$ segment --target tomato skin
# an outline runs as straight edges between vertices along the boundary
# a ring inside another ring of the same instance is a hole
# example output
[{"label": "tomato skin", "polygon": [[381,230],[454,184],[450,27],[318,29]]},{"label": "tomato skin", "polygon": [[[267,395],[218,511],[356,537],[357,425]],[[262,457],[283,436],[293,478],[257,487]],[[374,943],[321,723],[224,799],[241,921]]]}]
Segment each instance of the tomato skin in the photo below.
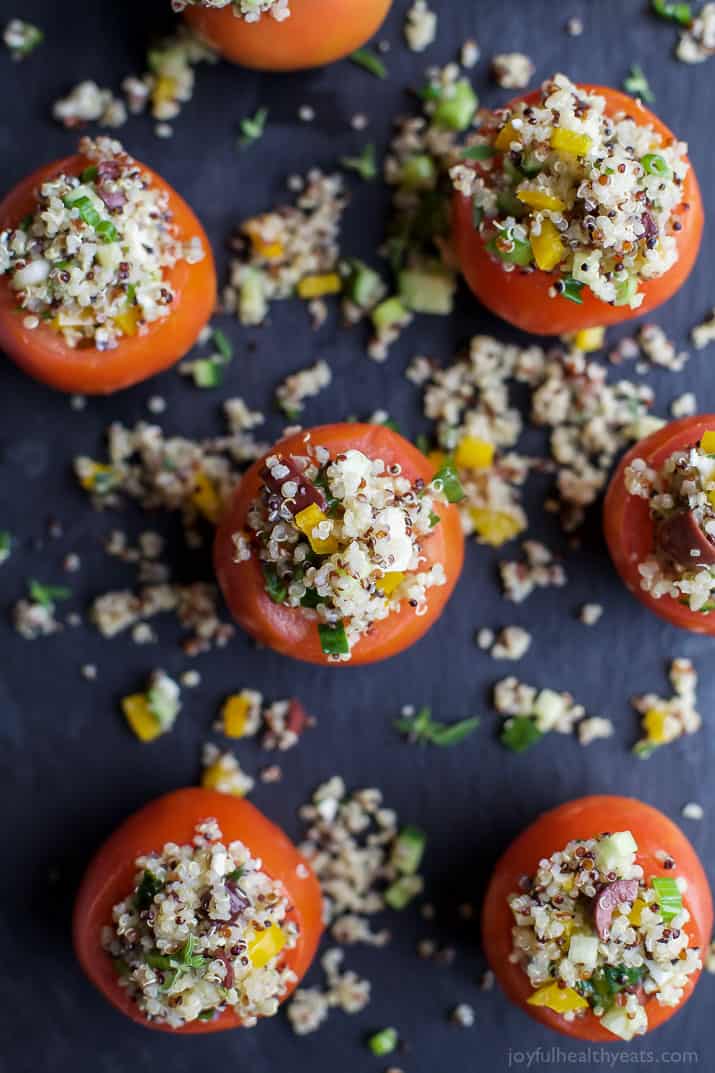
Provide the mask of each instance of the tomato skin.
[{"label": "tomato skin", "polygon": [[[79,394],[108,394],[135,384],[171,366],[191,348],[214,310],[217,290],[215,266],[210,244],[202,226],[189,206],[160,176],[141,164],[155,186],[168,194],[170,207],[181,238],[200,237],[205,251],[205,259],[194,265],[180,262],[165,275],[177,295],[168,316],[150,325],[145,333],[123,338],[114,350],[100,351],[95,348],[73,348],[67,345],[60,334],[44,324],[34,329],[23,327],[23,315],[17,312],[15,296],[6,277],[0,277],[0,349],[29,375],[55,389]],[[36,187],[61,173],[78,174],[91,162],[78,154],[42,167],[19,183],[0,204],[0,230],[14,226],[34,208]]]},{"label": "tomato skin", "polygon": [[[240,625],[260,643],[299,660],[334,667],[362,665],[388,658],[404,650],[421,638],[441,614],[459,578],[464,558],[464,541],[458,509],[451,504],[435,504],[435,510],[442,520],[424,543],[425,569],[437,561],[442,561],[447,578],[445,585],[429,589],[427,594],[428,612],[419,618],[412,609],[405,605],[374,626],[372,632],[357,642],[347,663],[331,663],[322,650],[315,622],[304,617],[301,611],[273,603],[265,592],[263,573],[256,557],[238,564],[233,562],[234,546],[231,535],[243,528],[248,509],[261,487],[260,471],[265,462],[265,455],[247,471],[237,490],[234,501],[218,529],[214,550],[214,564],[219,583],[231,612]],[[314,444],[327,447],[332,457],[349,448],[361,450],[369,457],[382,459],[386,464],[399,463],[405,476],[412,481],[420,477],[428,483],[434,475],[434,466],[420,451],[402,437],[384,426],[343,422],[309,430]],[[282,440],[267,453],[302,453],[305,431]]]},{"label": "tomato skin", "polygon": [[[582,292],[583,304],[577,304],[561,297],[550,298],[548,292],[558,275],[537,270],[528,273],[517,270],[506,272],[491,256],[473,225],[471,200],[458,192],[453,197],[453,237],[459,263],[469,286],[477,297],[491,312],[524,331],[542,335],[562,335],[592,327],[613,325],[653,311],[676,293],[689,276],[698,255],[704,222],[703,204],[697,178],[691,163],[683,185],[683,202],[677,212],[683,229],[675,235],[679,252],[678,261],[662,277],[641,283],[640,290],[645,297],[638,310],[610,305],[600,300],[585,286]],[[619,91],[608,87],[581,84],[580,89],[601,95],[606,99],[606,113],[611,115],[623,110],[633,113],[671,142],[675,137],[662,121],[639,102]],[[531,103],[539,98],[538,92],[532,92],[522,99]]]},{"label": "tomato skin", "polygon": [[[517,837],[498,862],[487,890],[482,915],[482,936],[484,950],[490,965],[507,996],[536,1020],[570,1037],[597,1042],[617,1042],[617,1038],[600,1024],[599,1020],[590,1010],[570,1023],[549,1008],[527,1005],[527,999],[534,991],[523,968],[508,961],[511,950],[513,917],[506,900],[509,895],[517,891],[520,877],[534,874],[540,858],[549,856],[575,838],[587,838],[610,831],[630,829],[638,844],[637,863],[642,865],[647,880],[653,875],[685,876],[689,884],[684,901],[692,917],[686,926],[693,947],[708,948],[713,924],[713,904],[707,879],[696,852],[681,830],[660,811],[633,798],[606,795],[586,797],[569,802],[543,814]],[[650,1031],[668,1020],[690,998],[700,972],[692,974],[679,1007],[661,1007],[654,998],[646,1003]],[[675,870],[666,873],[656,855],[661,849],[671,854],[677,865]]]},{"label": "tomato skin", "polygon": [[635,444],[622,459],[610,482],[604,504],[604,532],[610,555],[617,570],[628,590],[649,609],[672,624],[692,632],[715,636],[715,614],[691,611],[687,606],[667,595],[657,599],[641,588],[638,566],[654,549],[654,527],[650,517],[648,501],[627,492],[624,477],[626,467],[636,458],[641,458],[654,468],[659,468],[673,452],[698,442],[704,432],[715,427],[715,414],[686,417],[671,423]]},{"label": "tomato skin", "polygon": [[247,67],[263,70],[290,71],[322,66],[343,58],[362,45],[380,28],[393,0],[293,0],[290,17],[278,23],[270,14],[264,14],[257,23],[248,23],[234,16],[230,6],[220,9],[212,9],[192,6],[186,9],[184,16],[193,30],[226,58]]},{"label": "tomato skin", "polygon": [[[111,959],[100,947],[101,927],[111,923],[112,907],[127,896],[133,887],[135,872],[134,861],[138,856],[161,849],[166,842],[189,843],[193,837],[195,824],[210,816],[218,821],[225,843],[242,840],[254,855],[261,858],[265,870],[273,879],[282,881],[292,901],[292,908],[288,918],[300,924],[301,936],[296,947],[287,954],[285,962],[298,976],[282,1001],[288,998],[309,968],[322,934],[322,899],[318,882],[310,868],[288,837],[246,800],[202,788],[192,787],[173,792],[154,800],[124,821],[105,842],[89,864],[76,897],[73,918],[73,939],[76,956],[89,979],[111,1004],[135,1022],[151,1029],[177,1034],[201,1034],[241,1027],[241,1023],[232,1011],[226,1009],[214,1022],[193,1021],[177,1029],[147,1020],[125,990],[118,985]],[[306,868],[305,878],[297,877],[296,870],[299,864]]]}]

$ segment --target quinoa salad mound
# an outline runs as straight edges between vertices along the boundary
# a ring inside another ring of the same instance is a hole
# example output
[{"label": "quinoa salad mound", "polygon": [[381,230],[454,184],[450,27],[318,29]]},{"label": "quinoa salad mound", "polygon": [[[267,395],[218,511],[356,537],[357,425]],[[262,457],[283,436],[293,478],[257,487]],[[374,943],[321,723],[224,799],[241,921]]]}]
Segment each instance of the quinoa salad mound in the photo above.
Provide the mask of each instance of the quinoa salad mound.
[{"label": "quinoa salad mound", "polygon": [[195,265],[206,255],[200,236],[179,236],[170,210],[168,193],[156,185],[141,165],[126,153],[119,142],[106,137],[84,138],[79,142],[79,154],[84,165],[79,174],[64,172],[42,182],[35,194],[35,209],[15,225],[0,232],[0,276],[4,275],[23,316],[23,327],[33,330],[44,324],[59,334],[69,347],[108,350],[118,347],[124,338],[146,333],[151,325],[169,316],[176,296],[167,275],[180,260]]},{"label": "quinoa salad mound", "polygon": [[263,14],[270,14],[276,21],[281,22],[290,16],[290,4],[293,0],[172,0],[172,9],[178,13],[182,12],[186,7],[201,7],[211,9],[219,9],[230,8],[234,16],[248,23],[258,22]]},{"label": "quinoa salad mound", "polygon": [[270,453],[261,472],[262,485],[246,516],[246,530],[234,533],[235,562],[247,561],[256,550],[263,570],[265,590],[272,601],[293,609],[315,623],[323,653],[333,662],[350,661],[352,647],[379,622],[408,604],[417,617],[427,613],[428,590],[448,583],[444,564],[427,562],[423,548],[442,521],[436,507],[462,494],[454,470],[446,464],[430,483],[406,478],[399,463],[387,464],[356,449],[341,450],[332,457],[330,451],[306,434],[301,454]]},{"label": "quinoa salad mound", "polygon": [[242,842],[222,843],[222,832],[213,818],[197,823],[191,844],[166,843],[161,851],[137,858],[133,891],[112,909],[113,924],[103,929],[102,947],[113,960],[119,985],[127,989],[146,1018],[176,1029],[196,1020],[209,1021],[231,1009],[244,1027],[254,1026],[258,1018],[273,1016],[297,976],[282,963],[285,953],[297,945],[299,933],[295,922],[288,919],[290,904],[283,886],[270,878]]},{"label": "quinoa salad mound", "polygon": [[556,274],[549,295],[581,303],[584,286],[604,303],[638,309],[644,299],[642,284],[668,273],[679,257],[676,235],[684,227],[680,216],[688,207],[683,198],[683,185],[689,166],[684,143],[668,139],[638,116],[640,105],[634,101],[632,109],[608,115],[606,98],[575,84],[561,73],[544,82],[536,100],[532,95],[485,115],[476,134],[469,139],[464,162],[450,169],[455,188],[472,200],[474,224],[492,258],[508,272],[539,270]]},{"label": "quinoa salad mound", "polygon": [[649,1028],[647,1002],[654,1001],[665,1007],[679,1006],[691,976],[702,968],[699,949],[691,947],[686,926],[691,917],[683,902],[688,882],[674,874],[678,864],[663,850],[658,855],[668,875],[649,877],[638,863],[638,846],[630,830],[571,841],[565,847],[540,861],[534,877],[524,877],[520,890],[507,899],[514,919],[511,961],[523,968],[533,989],[527,1001],[532,1006],[548,1007],[569,1023],[591,1011],[609,1033],[627,1041],[646,1032]]},{"label": "quinoa salad mound", "polygon": [[668,596],[688,606],[691,611],[707,613],[715,609],[715,431],[705,431],[698,443],[675,451],[657,469],[650,467],[644,459],[636,458],[625,468],[624,481],[627,494],[647,500],[650,518],[653,524],[654,546],[652,554],[638,564],[641,588],[656,599]]}]

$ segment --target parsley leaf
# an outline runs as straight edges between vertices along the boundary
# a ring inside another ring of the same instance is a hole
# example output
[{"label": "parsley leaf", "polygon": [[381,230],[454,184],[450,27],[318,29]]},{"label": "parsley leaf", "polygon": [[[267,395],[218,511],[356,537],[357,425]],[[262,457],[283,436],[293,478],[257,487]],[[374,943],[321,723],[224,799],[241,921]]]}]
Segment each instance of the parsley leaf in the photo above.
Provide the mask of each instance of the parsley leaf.
[{"label": "parsley leaf", "polygon": [[394,728],[406,736],[409,742],[420,744],[431,744],[442,747],[450,747],[460,743],[478,727],[480,720],[477,716],[450,724],[443,723],[432,719],[431,709],[423,706],[413,717],[404,717],[394,721]]},{"label": "parsley leaf", "polygon": [[674,2],[674,0],[651,0],[651,8],[653,12],[661,18],[666,20],[675,22],[682,26],[689,26],[693,20],[692,12],[690,4],[686,2]]},{"label": "parsley leaf", "polygon": [[511,751],[519,753],[525,751],[538,742],[543,736],[542,732],[538,729],[534,720],[528,716],[518,716],[510,718],[505,722],[500,738],[501,743]]},{"label": "parsley leaf", "polygon": [[628,77],[624,79],[623,86],[627,92],[649,103],[655,102],[655,96],[650,88],[647,78],[641,67],[637,64],[632,64]]},{"label": "parsley leaf", "polygon": [[28,584],[30,598],[37,603],[49,610],[53,609],[56,601],[69,599],[72,594],[69,588],[62,586],[50,586],[44,585],[32,578]]},{"label": "parsley leaf", "polygon": [[381,79],[387,78],[387,68],[377,55],[376,55],[368,49],[363,48],[355,51],[349,57],[350,61],[362,67],[370,73]]},{"label": "parsley leaf", "polygon": [[260,108],[253,117],[246,117],[240,121],[240,130],[241,134],[238,143],[241,149],[248,148],[263,136],[267,119],[269,113],[267,108]]},{"label": "parsley leaf", "polygon": [[364,181],[373,181],[377,176],[378,172],[375,147],[373,143],[367,143],[358,157],[340,157],[340,163],[343,168],[356,172]]}]

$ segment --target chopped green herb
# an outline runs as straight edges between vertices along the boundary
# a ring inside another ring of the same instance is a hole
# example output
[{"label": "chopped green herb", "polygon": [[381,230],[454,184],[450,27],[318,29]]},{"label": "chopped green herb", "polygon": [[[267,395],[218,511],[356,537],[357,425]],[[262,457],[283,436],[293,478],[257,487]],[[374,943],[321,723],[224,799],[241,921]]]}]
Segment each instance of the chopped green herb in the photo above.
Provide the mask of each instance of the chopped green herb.
[{"label": "chopped green herb", "polygon": [[[496,154],[496,150],[491,146],[487,144],[483,144],[468,147],[463,150],[463,155],[464,159],[479,161],[489,159]],[[506,158],[505,163],[510,158]]]},{"label": "chopped green herb", "polygon": [[651,0],[651,8],[655,14],[664,19],[675,22],[683,26],[689,26],[693,20],[692,12],[690,3],[684,2],[673,2],[673,0]]},{"label": "chopped green herb", "polygon": [[255,143],[263,136],[267,119],[269,113],[267,108],[260,108],[253,117],[247,117],[241,120],[239,125],[241,134],[238,143],[240,148],[244,149]]},{"label": "chopped green herb", "polygon": [[118,977],[124,977],[129,975],[131,970],[129,966],[125,960],[121,958],[114,958],[112,962],[113,970]]},{"label": "chopped green herb", "polygon": [[459,744],[477,728],[480,722],[479,717],[473,717],[451,724],[443,723],[432,719],[431,708],[423,707],[413,716],[403,717],[394,721],[394,728],[406,736],[411,743],[424,744],[431,744],[442,747],[449,747]]},{"label": "chopped green herb", "polygon": [[196,940],[194,936],[190,934],[180,951],[178,957],[181,964],[188,968],[201,968],[206,963],[206,959],[200,955],[194,955]]},{"label": "chopped green herb", "polygon": [[390,1054],[396,1049],[398,1042],[398,1032],[393,1028],[386,1028],[372,1035],[367,1042],[369,1048],[375,1056],[384,1056]]},{"label": "chopped green herb", "polygon": [[575,984],[576,989],[591,1005],[609,1009],[613,1006],[616,996],[626,988],[635,986],[641,981],[647,970],[644,965],[640,967],[612,966],[608,965],[597,968],[587,980],[580,980]]},{"label": "chopped green herb", "polygon": [[98,176],[98,167],[95,165],[91,165],[84,169],[80,174],[80,179],[82,183],[87,183],[94,182]]},{"label": "chopped green herb", "polygon": [[286,599],[288,591],[286,583],[278,577],[277,573],[274,567],[269,564],[263,564],[264,582],[264,587],[267,594],[272,601],[277,604],[282,604]]},{"label": "chopped green herb", "polygon": [[358,157],[340,157],[340,163],[343,168],[354,171],[365,181],[372,181],[377,177],[378,171],[375,147],[373,143],[367,143]]},{"label": "chopped green herb", "polygon": [[308,608],[316,608],[320,604],[325,602],[325,598],[319,596],[316,590],[312,588],[309,588],[301,599],[301,606]]},{"label": "chopped green herb", "polygon": [[136,301],[136,287],[134,283],[129,283],[126,287],[127,304],[130,305],[134,304]]},{"label": "chopped green herb", "polygon": [[197,1016],[197,1020],[205,1022],[211,1021],[216,1017],[217,1011],[215,1007],[213,1007],[201,1011]]},{"label": "chopped green herb", "polygon": [[441,522],[440,516],[435,512],[431,510],[429,517],[429,523],[431,528],[433,528]]},{"label": "chopped green herb", "polygon": [[510,750],[517,753],[525,751],[538,742],[543,736],[542,732],[538,729],[534,720],[528,716],[518,716],[510,718],[505,722],[500,738],[501,743]]},{"label": "chopped green herb", "polygon": [[681,892],[676,879],[672,877],[651,877],[651,884],[656,893],[661,914],[665,922],[672,920],[683,908]]},{"label": "chopped green herb", "polygon": [[224,332],[217,328],[212,329],[212,341],[218,352],[221,357],[227,363],[231,361],[233,357],[233,347],[230,341],[226,336]]},{"label": "chopped green herb", "polygon": [[671,178],[672,172],[666,161],[661,155],[654,153],[650,153],[643,156],[640,161],[646,173],[662,178]]},{"label": "chopped green herb", "polygon": [[427,455],[429,454],[432,448],[430,439],[426,434],[422,433],[415,438],[415,445],[422,454]]},{"label": "chopped green herb", "polygon": [[138,911],[146,910],[150,907],[156,894],[157,894],[164,888],[164,883],[152,872],[147,869],[144,872],[134,897],[134,904]]},{"label": "chopped green herb", "polygon": [[69,588],[62,586],[46,586],[33,579],[29,580],[29,593],[31,599],[49,610],[52,610],[56,601],[69,599],[72,594]]},{"label": "chopped green herb", "polygon": [[350,650],[345,630],[342,622],[334,626],[320,623],[318,626],[318,631],[323,653],[327,655],[342,655],[349,654]]},{"label": "chopped green herb", "polygon": [[233,870],[225,876],[225,880],[230,882],[236,883],[242,878],[245,872],[245,867],[241,866]]},{"label": "chopped green herb", "polygon": [[581,282],[576,280],[571,277],[564,277],[561,281],[563,288],[560,293],[562,297],[576,304],[583,304],[582,292],[585,285]]},{"label": "chopped green herb", "polygon": [[646,76],[641,67],[637,64],[633,64],[627,77],[623,83],[624,88],[627,92],[644,100],[649,103],[653,103],[656,99],[650,87]]},{"label": "chopped green herb", "polygon": [[361,67],[378,78],[383,79],[387,78],[388,73],[385,65],[380,58],[368,49],[363,48],[355,51],[349,57],[350,61]]},{"label": "chopped green herb", "polygon": [[442,491],[448,502],[452,504],[460,502],[466,496],[458,476],[452,459],[447,459],[439,468],[433,479],[432,484],[437,481],[441,482]]},{"label": "chopped green herb", "polygon": [[11,552],[13,539],[11,533],[6,530],[0,530],[0,564],[4,563],[9,557]]},{"label": "chopped green herb", "polygon": [[27,231],[32,225],[34,218],[33,213],[29,213],[22,218],[19,224],[19,228],[24,231]]}]

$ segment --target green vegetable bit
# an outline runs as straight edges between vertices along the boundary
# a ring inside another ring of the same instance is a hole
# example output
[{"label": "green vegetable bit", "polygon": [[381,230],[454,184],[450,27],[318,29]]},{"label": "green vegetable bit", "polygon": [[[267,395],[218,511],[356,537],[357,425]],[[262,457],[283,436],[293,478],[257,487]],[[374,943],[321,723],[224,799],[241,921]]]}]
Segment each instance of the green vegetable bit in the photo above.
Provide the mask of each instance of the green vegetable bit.
[{"label": "green vegetable bit", "polygon": [[501,743],[507,748],[516,753],[524,752],[539,741],[544,736],[530,716],[516,716],[508,719],[505,723],[500,736]]},{"label": "green vegetable bit", "polygon": [[279,577],[274,567],[268,564],[263,564],[264,582],[264,588],[271,601],[277,604],[283,604],[288,594],[287,584]]},{"label": "green vegetable bit", "polygon": [[377,1056],[385,1056],[392,1053],[396,1049],[399,1037],[397,1031],[393,1028],[385,1028],[371,1036],[367,1041],[368,1046],[372,1053]]},{"label": "green vegetable bit", "polygon": [[233,357],[233,346],[222,330],[214,328],[211,335],[212,341],[218,352],[221,357],[227,363],[231,361]]},{"label": "green vegetable bit", "polygon": [[340,163],[343,168],[356,172],[364,181],[372,181],[377,177],[378,171],[376,153],[375,147],[373,143],[367,143],[358,157],[340,157]]},{"label": "green vegetable bit", "polygon": [[207,359],[201,359],[194,362],[191,369],[194,382],[197,387],[204,388],[211,388],[220,386],[223,380],[223,362],[218,362],[212,358]]},{"label": "green vegetable bit", "polygon": [[420,877],[415,875],[405,875],[396,880],[384,893],[384,901],[392,910],[401,911],[405,909],[423,889],[423,883]]},{"label": "green vegetable bit", "polygon": [[[491,146],[487,144],[482,144],[468,147],[463,150],[463,155],[464,159],[479,161],[490,159],[496,154],[496,150]],[[505,158],[505,164],[508,159],[509,158]]]},{"label": "green vegetable bit", "polygon": [[249,147],[261,138],[265,131],[266,122],[269,114],[268,109],[264,108],[259,108],[253,117],[247,117],[241,120],[240,125],[240,137],[238,143],[240,148],[244,149]]},{"label": "green vegetable bit", "polygon": [[89,197],[82,195],[74,199],[70,194],[62,200],[67,208],[76,209],[84,223],[91,228],[107,243],[118,241],[119,233],[112,222],[102,218]]},{"label": "green vegetable bit", "polygon": [[441,482],[442,491],[448,502],[452,504],[459,502],[466,497],[453,462],[448,458],[440,467],[433,479],[432,484],[437,481]]},{"label": "green vegetable bit", "polygon": [[345,276],[344,292],[347,297],[362,309],[372,309],[384,294],[384,286],[380,276],[374,269],[358,259],[348,259],[341,267],[341,271]]},{"label": "green vegetable bit", "polygon": [[560,293],[560,296],[576,304],[583,304],[582,292],[585,284],[570,277],[564,277],[561,281],[563,288]]},{"label": "green vegetable bit", "polygon": [[533,257],[532,250],[529,242],[512,236],[511,228],[503,228],[499,236],[511,243],[511,249],[503,250],[498,246],[496,237],[489,240],[486,244],[487,249],[500,260],[506,263],[524,267],[528,266],[532,263]]},{"label": "green vegetable bit", "polygon": [[31,578],[28,585],[30,598],[37,603],[49,610],[53,609],[56,601],[65,600],[70,598],[72,594],[71,590],[64,586],[51,586],[45,585]]},{"label": "green vegetable bit", "polygon": [[442,747],[449,747],[459,744],[479,726],[480,721],[478,717],[474,717],[450,724],[443,723],[432,719],[431,708],[424,706],[413,716],[406,716],[394,721],[394,728],[406,736],[411,743],[424,744],[431,744]]},{"label": "green vegetable bit", "polygon": [[447,90],[440,93],[432,116],[433,122],[437,127],[458,132],[466,130],[471,124],[478,106],[478,99],[467,79],[461,79]]},{"label": "green vegetable bit", "polygon": [[650,153],[642,157],[640,162],[647,174],[653,175],[662,178],[671,178],[672,172],[666,161],[661,155],[654,153]]},{"label": "green vegetable bit", "polygon": [[156,894],[160,893],[165,884],[153,873],[147,869],[143,874],[135,895],[134,896],[134,904],[138,911],[146,910],[150,907]]},{"label": "green vegetable bit", "polygon": [[98,176],[98,167],[95,165],[91,165],[84,169],[80,174],[80,179],[82,183],[90,183],[95,181]]},{"label": "green vegetable bit", "polygon": [[[13,20],[19,23],[19,38],[16,42],[7,42],[13,59],[22,60],[31,54],[35,49],[41,45],[44,40],[44,32],[37,26],[31,23],[20,20]],[[6,28],[6,35],[8,31]]]},{"label": "green vegetable bit", "polygon": [[363,48],[355,51],[349,57],[350,61],[361,67],[378,78],[383,79],[387,78],[388,74],[387,68],[380,58],[368,49]]},{"label": "green vegetable bit", "polygon": [[393,844],[391,855],[391,863],[402,875],[415,875],[419,869],[426,846],[426,835],[422,830],[414,826],[410,825],[402,829]]},{"label": "green vegetable bit", "polygon": [[683,909],[682,895],[675,878],[671,877],[651,877],[651,884],[656,893],[661,914],[665,923],[671,920]]},{"label": "green vegetable bit", "polygon": [[348,639],[342,622],[334,626],[322,623],[318,625],[318,631],[323,653],[327,655],[347,655],[350,651]]},{"label": "green vegetable bit", "polygon": [[597,968],[587,980],[579,980],[575,986],[577,991],[588,1001],[591,1006],[598,1006],[606,1010],[611,1008],[614,1004],[616,996],[626,988],[636,986],[646,974],[645,966],[635,968],[622,965],[616,966],[607,965]]},{"label": "green vegetable bit", "polygon": [[0,530],[0,564],[4,563],[9,557],[11,552],[13,540],[12,535],[8,530]]},{"label": "green vegetable bit", "polygon": [[398,326],[408,318],[409,314],[398,297],[394,296],[383,301],[373,309],[371,317],[374,328],[379,335]]},{"label": "green vegetable bit", "polygon": [[655,103],[655,96],[650,87],[646,76],[641,67],[637,64],[633,64],[627,77],[623,83],[624,89],[629,93],[640,98],[649,103]]},{"label": "green vegetable bit", "polygon": [[434,160],[429,154],[413,154],[405,159],[402,165],[399,180],[399,186],[409,190],[433,190],[438,180],[438,171]]},{"label": "green vegetable bit", "polygon": [[682,26],[689,26],[693,20],[692,12],[690,4],[686,2],[673,2],[673,0],[651,0],[651,9],[655,14],[664,19],[675,22]]}]

